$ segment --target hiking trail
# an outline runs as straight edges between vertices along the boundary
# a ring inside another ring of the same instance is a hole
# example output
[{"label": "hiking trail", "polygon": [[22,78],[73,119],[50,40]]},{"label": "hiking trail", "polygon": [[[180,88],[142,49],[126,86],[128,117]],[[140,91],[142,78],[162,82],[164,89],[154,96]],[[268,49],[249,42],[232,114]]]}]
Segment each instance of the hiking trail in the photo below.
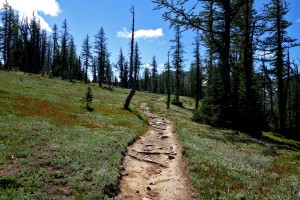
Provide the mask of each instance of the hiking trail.
[{"label": "hiking trail", "polygon": [[182,148],[177,139],[171,122],[159,116],[152,114],[146,106],[146,104],[142,104],[141,108],[148,118],[149,127],[147,133],[139,138],[135,143],[128,147],[127,152],[123,161],[122,174],[120,185],[120,194],[113,199],[119,200],[123,199],[138,200],[186,200],[191,199],[192,193],[193,193],[184,169],[184,162],[182,156]]}]

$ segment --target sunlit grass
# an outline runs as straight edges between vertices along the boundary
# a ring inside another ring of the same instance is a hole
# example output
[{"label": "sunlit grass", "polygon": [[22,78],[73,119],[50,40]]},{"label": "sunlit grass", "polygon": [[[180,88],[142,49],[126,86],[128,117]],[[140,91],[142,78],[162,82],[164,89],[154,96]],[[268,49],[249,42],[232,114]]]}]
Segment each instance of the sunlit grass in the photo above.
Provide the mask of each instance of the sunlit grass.
[{"label": "sunlit grass", "polygon": [[45,78],[39,75],[31,75],[18,72],[10,72],[0,71],[0,195],[0,199],[100,199],[107,198],[107,195],[117,189],[118,185],[121,161],[128,144],[133,141],[147,130],[147,125],[142,119],[146,119],[139,110],[140,103],[158,97],[147,93],[139,93],[134,97],[131,107],[133,112],[125,111],[122,107],[129,90],[125,90],[116,88],[112,91],[101,89],[95,84],[91,85],[94,97],[92,105],[95,111],[89,112],[84,108],[85,104],[83,99],[88,86],[79,82],[72,83],[58,79]]},{"label": "sunlit grass", "polygon": [[258,140],[247,135],[230,130],[225,130],[215,129],[209,126],[196,123],[191,121],[193,104],[190,98],[183,97],[181,98],[185,108],[171,106],[171,110],[166,110],[166,106],[164,100],[160,102],[152,102],[149,106],[153,111],[170,119],[174,122],[175,130],[180,141],[183,146],[183,153],[187,161],[187,166],[192,184],[199,195],[199,199],[300,199],[300,151],[279,144]]}]

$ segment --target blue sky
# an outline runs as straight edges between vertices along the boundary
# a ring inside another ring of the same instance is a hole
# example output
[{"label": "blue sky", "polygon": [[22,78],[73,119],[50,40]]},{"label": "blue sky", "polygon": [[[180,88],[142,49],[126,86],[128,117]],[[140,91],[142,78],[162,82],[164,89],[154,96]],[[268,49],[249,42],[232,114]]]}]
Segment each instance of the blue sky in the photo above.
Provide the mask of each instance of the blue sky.
[{"label": "blue sky", "polygon": [[[95,35],[102,25],[107,38],[109,52],[111,53],[111,61],[116,62],[121,47],[126,55],[128,55],[129,45],[129,38],[119,36],[126,36],[126,30],[129,31],[131,26],[131,15],[129,11],[130,6],[135,5],[136,17],[136,30],[145,30],[140,32],[142,36],[137,39],[140,47],[141,55],[143,64],[151,63],[154,54],[159,65],[164,64],[167,60],[167,53],[171,46],[170,41],[174,36],[174,31],[169,28],[169,23],[162,20],[162,11],[153,10],[155,5],[149,0],[7,0],[14,8],[27,15],[31,15],[34,11],[40,17],[43,27],[49,29],[56,23],[60,29],[65,18],[69,28],[69,32],[74,36],[78,49],[78,53],[80,53],[80,47],[85,36],[88,34],[93,41]],[[290,36],[300,39],[300,15],[299,11],[300,5],[300,0],[288,0],[291,5],[291,9],[287,17],[289,21],[293,22],[293,25],[288,29]],[[193,40],[194,35],[190,32],[183,33],[183,42],[185,46],[186,69],[188,69],[192,60]],[[291,55],[293,59],[300,58],[300,47],[293,49]],[[270,2],[265,0],[257,0],[258,3],[265,3]],[[147,35],[147,37],[142,37],[143,33]],[[4,0],[0,0],[1,5]]]}]

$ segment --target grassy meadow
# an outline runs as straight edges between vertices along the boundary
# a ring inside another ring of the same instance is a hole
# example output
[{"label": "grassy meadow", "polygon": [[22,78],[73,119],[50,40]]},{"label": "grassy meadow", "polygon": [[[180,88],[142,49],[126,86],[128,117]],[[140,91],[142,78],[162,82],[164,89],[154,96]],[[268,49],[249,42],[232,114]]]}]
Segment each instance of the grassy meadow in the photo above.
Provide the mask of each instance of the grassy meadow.
[{"label": "grassy meadow", "polygon": [[236,132],[231,130],[225,130],[215,129],[209,126],[191,122],[194,99],[183,97],[181,100],[185,108],[171,106],[171,110],[166,110],[166,105],[163,100],[152,102],[149,105],[152,111],[168,118],[173,121],[175,130],[180,141],[183,146],[183,153],[187,162],[187,168],[191,182],[199,196],[199,199],[251,199],[255,200],[260,199],[275,199],[300,200],[300,150],[300,142],[291,141],[280,138],[270,133],[264,133],[264,139],[263,141],[252,138],[245,134]]},{"label": "grassy meadow", "polygon": [[126,147],[140,135],[146,132],[147,128],[145,117],[139,110],[139,104],[158,97],[147,93],[137,93],[131,105],[132,112],[123,110],[123,104],[129,90],[115,88],[111,91],[107,89],[100,89],[96,84],[91,86],[94,98],[92,105],[94,112],[88,112],[85,108],[84,98],[88,86],[82,83],[74,83],[57,79],[46,78],[39,75],[32,75],[19,72],[12,72],[0,71],[0,199],[106,199],[117,190],[121,163]]},{"label": "grassy meadow", "polygon": [[123,110],[123,104],[129,90],[115,88],[111,91],[107,89],[101,89],[95,84],[91,84],[94,98],[92,105],[94,112],[88,112],[85,108],[84,98],[88,85],[81,83],[76,83],[17,72],[0,71],[0,199],[107,199],[117,191],[119,181],[122,158],[127,146],[147,130],[146,118],[139,110],[140,103],[147,102],[152,111],[173,121],[175,131],[183,147],[183,151],[187,164],[187,170],[192,184],[198,194],[199,199],[287,199],[296,200],[300,199],[300,143],[282,138],[271,133],[263,133],[263,140],[254,139],[245,134],[230,130],[215,129],[209,126],[191,122],[194,100],[183,96],[181,99],[185,108],[171,106],[171,110],[166,110],[165,100],[154,94],[137,92],[131,105],[132,112]]}]

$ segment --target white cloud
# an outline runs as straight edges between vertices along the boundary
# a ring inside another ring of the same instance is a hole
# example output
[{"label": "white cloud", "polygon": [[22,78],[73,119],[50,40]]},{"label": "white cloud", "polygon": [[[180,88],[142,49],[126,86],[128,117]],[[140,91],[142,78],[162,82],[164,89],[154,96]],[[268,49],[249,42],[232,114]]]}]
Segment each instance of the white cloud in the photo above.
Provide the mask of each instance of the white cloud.
[{"label": "white cloud", "polygon": [[130,32],[126,30],[128,29],[124,28],[123,29],[123,30],[118,32],[117,35],[117,37],[121,37],[122,39],[122,37],[126,38],[130,38],[131,36]]},{"label": "white cloud", "polygon": [[144,67],[146,69],[153,69],[153,66],[150,64],[145,64]]},{"label": "white cloud", "polygon": [[[40,20],[41,26],[42,28],[48,30],[46,31],[51,31],[51,29],[49,25],[43,18],[39,13],[43,13],[45,15],[49,15],[54,17],[58,15],[61,11],[60,7],[57,1],[55,0],[8,0],[9,5],[11,5],[13,9],[17,10],[19,13],[21,19],[23,16],[27,16],[30,20],[32,17],[33,13],[34,13],[37,19]],[[5,1],[5,0],[0,0],[0,2],[1,8]]]},{"label": "white cloud", "polygon": [[[161,37],[163,36],[163,32],[162,28],[159,28],[155,30],[151,29],[142,29],[135,31],[135,37],[136,39],[141,38],[147,39],[148,38],[156,38]],[[124,38],[130,38],[132,33],[125,28],[123,28],[123,30],[118,32],[117,35],[117,37]]]},{"label": "white cloud", "polygon": [[271,58],[275,58],[276,56],[275,52],[268,51],[264,51],[258,50],[260,51],[256,51],[256,55],[260,58],[263,58],[264,57],[268,59]]},{"label": "white cloud", "polygon": [[300,18],[299,18],[295,21],[298,23],[300,23]]}]

